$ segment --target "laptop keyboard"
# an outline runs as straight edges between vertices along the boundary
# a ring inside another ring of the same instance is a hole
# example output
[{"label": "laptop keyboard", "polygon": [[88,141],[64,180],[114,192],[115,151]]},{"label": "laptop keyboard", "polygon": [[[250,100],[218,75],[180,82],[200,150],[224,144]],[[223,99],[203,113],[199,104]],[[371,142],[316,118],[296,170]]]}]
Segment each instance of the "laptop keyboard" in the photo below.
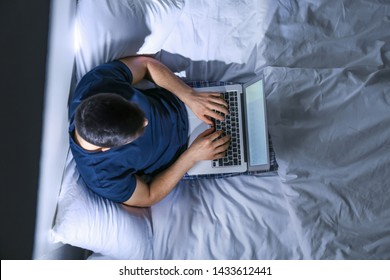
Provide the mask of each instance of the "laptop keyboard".
[{"label": "laptop keyboard", "polygon": [[[213,160],[213,167],[230,166],[241,165],[241,153],[240,140],[239,121],[239,117],[238,100],[239,96],[237,91],[230,91],[224,93],[224,98],[228,105],[229,115],[225,115],[225,120],[221,121],[217,120],[214,120],[214,123],[216,130],[223,130],[226,134],[231,136],[230,144],[226,152],[226,156],[220,159]],[[220,136],[223,137],[224,135]]]}]

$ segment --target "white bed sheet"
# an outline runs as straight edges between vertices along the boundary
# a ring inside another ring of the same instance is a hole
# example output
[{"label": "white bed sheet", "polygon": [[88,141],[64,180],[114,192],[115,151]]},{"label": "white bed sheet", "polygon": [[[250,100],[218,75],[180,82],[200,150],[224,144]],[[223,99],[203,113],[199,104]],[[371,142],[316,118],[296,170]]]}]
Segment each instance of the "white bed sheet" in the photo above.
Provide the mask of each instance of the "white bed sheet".
[{"label": "white bed sheet", "polygon": [[[153,48],[159,52],[155,56],[181,76],[189,80],[226,81],[245,81],[264,70],[266,83],[269,129],[280,168],[277,176],[244,176],[210,180],[183,180],[171,194],[152,208],[154,258],[159,259],[390,259],[390,161],[388,156],[390,148],[390,94],[389,90],[390,32],[390,2],[377,0],[318,0],[296,1],[247,0],[211,1],[184,0],[170,33]],[[116,40],[108,39],[109,48],[106,54],[80,52],[78,57],[80,76],[95,64],[114,59],[126,52],[118,51]],[[140,48],[133,53],[144,53]]]},{"label": "white bed sheet", "polygon": [[151,208],[154,228],[154,253],[156,258],[167,259],[324,259],[388,259],[390,255],[390,200],[389,179],[390,117],[390,69],[372,71],[366,68],[346,69],[311,69],[276,67],[268,67],[264,70],[266,82],[269,129],[279,165],[278,176],[244,176],[211,180],[183,181],[173,193],[161,203]]},{"label": "white bed sheet", "polygon": [[[280,168],[277,177],[238,177],[213,180],[183,181],[173,193],[161,203],[152,208],[155,242],[155,258],[171,259],[390,259],[390,141],[390,76],[389,69],[390,4],[383,1],[313,1],[229,1],[230,7],[212,1],[199,5],[193,1],[188,1],[176,28],[162,47],[161,60],[189,79],[246,81],[254,72],[264,71],[267,94],[269,129]],[[242,5],[248,8],[248,13],[224,13],[225,9],[240,11]]]}]

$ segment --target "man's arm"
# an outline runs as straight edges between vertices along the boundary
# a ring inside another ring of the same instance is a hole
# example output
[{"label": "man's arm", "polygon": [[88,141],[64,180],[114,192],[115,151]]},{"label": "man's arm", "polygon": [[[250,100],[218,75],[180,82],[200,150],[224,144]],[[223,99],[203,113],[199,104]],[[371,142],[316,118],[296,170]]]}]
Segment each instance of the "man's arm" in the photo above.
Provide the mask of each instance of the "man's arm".
[{"label": "man's arm", "polygon": [[133,74],[133,85],[139,82],[143,79],[149,79],[159,86],[173,93],[194,112],[197,117],[208,124],[213,125],[211,118],[222,120],[225,118],[216,112],[217,110],[225,115],[229,114],[226,102],[222,99],[220,94],[215,92],[199,93],[187,85],[175,75],[163,64],[153,58],[145,56],[135,56],[133,57],[127,57],[120,60],[127,65]]},{"label": "man's arm", "polygon": [[213,127],[200,134],[196,140],[192,144],[176,161],[176,162],[164,171],[159,174],[148,184],[144,182],[141,178],[137,177],[136,189],[128,201],[124,202],[124,204],[129,206],[146,207],[153,205],[169,194],[179,181],[192,166],[199,160],[211,160],[221,158],[224,156],[229,144],[230,137],[226,136],[216,140],[223,133],[220,131],[214,132]]}]

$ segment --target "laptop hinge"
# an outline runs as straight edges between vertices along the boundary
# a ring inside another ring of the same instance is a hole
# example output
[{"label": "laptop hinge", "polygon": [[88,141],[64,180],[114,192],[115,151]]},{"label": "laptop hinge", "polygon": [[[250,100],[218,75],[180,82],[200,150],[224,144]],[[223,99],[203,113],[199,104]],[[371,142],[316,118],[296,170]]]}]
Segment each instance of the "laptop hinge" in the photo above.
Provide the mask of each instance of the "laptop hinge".
[{"label": "laptop hinge", "polygon": [[243,137],[244,149],[244,162],[248,162],[248,156],[247,158],[248,153],[247,136],[247,132],[246,134],[247,129],[246,122],[247,124],[246,116],[245,111],[246,113],[244,93],[243,91],[240,95],[241,103],[242,121]]}]

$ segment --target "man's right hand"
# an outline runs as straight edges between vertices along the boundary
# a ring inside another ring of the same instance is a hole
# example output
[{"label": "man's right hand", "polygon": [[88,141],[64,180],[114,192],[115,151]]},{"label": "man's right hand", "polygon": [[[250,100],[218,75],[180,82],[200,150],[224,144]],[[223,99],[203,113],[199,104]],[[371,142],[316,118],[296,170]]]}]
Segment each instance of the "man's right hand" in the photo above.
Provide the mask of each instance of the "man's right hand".
[{"label": "man's right hand", "polygon": [[184,175],[197,161],[204,160],[212,160],[224,157],[227,149],[230,143],[230,136],[225,136],[221,137],[224,131],[217,131],[213,128],[210,128],[199,135],[187,150],[168,168],[159,174],[149,183],[147,183],[137,176],[136,188],[133,194],[128,201],[122,203],[129,206],[148,207],[156,203],[165,197],[177,184]]},{"label": "man's right hand", "polygon": [[221,136],[225,133],[222,131],[215,131],[214,127],[211,128],[206,130],[197,137],[191,145],[186,152],[190,154],[190,158],[196,162],[202,160],[212,160],[219,159],[224,157],[228,148],[230,144],[230,135]]}]

